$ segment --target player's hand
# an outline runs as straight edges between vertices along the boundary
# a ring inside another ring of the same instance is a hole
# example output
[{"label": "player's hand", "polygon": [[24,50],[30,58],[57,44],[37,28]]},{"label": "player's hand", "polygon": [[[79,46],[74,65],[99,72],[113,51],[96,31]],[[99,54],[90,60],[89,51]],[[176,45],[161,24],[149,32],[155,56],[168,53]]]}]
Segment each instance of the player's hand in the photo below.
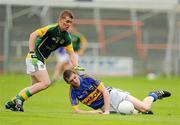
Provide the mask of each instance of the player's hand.
[{"label": "player's hand", "polygon": [[35,52],[31,51],[29,53],[31,57],[31,62],[33,65],[37,64],[38,60],[37,55],[36,57]]},{"label": "player's hand", "polygon": [[101,114],[107,115],[111,113],[108,111],[106,111]]},{"label": "player's hand", "polygon": [[100,110],[93,110],[92,112],[96,114],[101,114],[104,113]]},{"label": "player's hand", "polygon": [[79,71],[85,71],[85,68],[84,68],[80,66],[76,66],[75,65],[74,70]]}]

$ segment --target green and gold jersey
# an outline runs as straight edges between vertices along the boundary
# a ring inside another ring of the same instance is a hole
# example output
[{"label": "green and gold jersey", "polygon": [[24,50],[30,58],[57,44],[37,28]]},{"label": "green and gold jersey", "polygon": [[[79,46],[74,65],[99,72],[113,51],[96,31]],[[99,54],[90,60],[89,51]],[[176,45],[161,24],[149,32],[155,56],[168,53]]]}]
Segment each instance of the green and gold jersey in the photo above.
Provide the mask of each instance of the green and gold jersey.
[{"label": "green and gold jersey", "polygon": [[67,31],[60,31],[60,26],[59,28],[58,24],[53,24],[55,25],[49,25],[47,26],[36,30],[37,33],[38,31],[39,36],[35,43],[35,50],[34,50],[39,60],[40,60],[44,63],[51,53],[52,52],[56,50],[57,48],[62,47],[67,47],[65,48],[69,51],[73,51],[73,48],[71,42],[71,37]]}]

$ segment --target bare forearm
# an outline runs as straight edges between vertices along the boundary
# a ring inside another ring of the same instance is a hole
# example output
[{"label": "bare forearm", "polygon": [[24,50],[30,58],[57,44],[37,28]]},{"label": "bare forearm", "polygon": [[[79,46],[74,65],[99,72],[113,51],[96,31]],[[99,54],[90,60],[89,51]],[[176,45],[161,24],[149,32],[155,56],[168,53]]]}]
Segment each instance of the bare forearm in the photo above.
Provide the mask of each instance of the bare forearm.
[{"label": "bare forearm", "polygon": [[78,64],[78,60],[74,52],[70,52],[69,55],[70,53],[70,58],[73,65],[73,66],[77,66]]},{"label": "bare forearm", "polygon": [[29,41],[29,51],[34,51],[35,40],[36,41],[38,37],[38,34],[35,32],[34,32],[30,34]]},{"label": "bare forearm", "polygon": [[104,105],[104,113],[107,114],[105,113],[109,114],[110,104],[110,102],[109,93],[107,89],[104,89],[103,91]]}]

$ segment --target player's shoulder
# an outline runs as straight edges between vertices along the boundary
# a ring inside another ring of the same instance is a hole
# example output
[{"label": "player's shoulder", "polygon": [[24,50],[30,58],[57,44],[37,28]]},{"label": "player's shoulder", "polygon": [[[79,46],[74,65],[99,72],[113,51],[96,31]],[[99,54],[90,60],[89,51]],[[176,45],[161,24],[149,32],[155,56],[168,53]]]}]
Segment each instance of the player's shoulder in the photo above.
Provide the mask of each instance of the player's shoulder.
[{"label": "player's shoulder", "polygon": [[50,28],[57,27],[59,25],[56,23],[52,24],[51,24],[44,26],[42,27],[44,28]]},{"label": "player's shoulder", "polygon": [[46,26],[50,27],[58,27],[58,24],[56,23],[52,24]]},{"label": "player's shoulder", "polygon": [[54,29],[58,27],[58,24],[49,24],[51,25],[47,25],[43,27],[38,29],[39,30],[44,30],[49,31]]},{"label": "player's shoulder", "polygon": [[58,24],[56,23],[54,24],[47,25],[47,28],[50,30],[57,29],[58,28]]}]

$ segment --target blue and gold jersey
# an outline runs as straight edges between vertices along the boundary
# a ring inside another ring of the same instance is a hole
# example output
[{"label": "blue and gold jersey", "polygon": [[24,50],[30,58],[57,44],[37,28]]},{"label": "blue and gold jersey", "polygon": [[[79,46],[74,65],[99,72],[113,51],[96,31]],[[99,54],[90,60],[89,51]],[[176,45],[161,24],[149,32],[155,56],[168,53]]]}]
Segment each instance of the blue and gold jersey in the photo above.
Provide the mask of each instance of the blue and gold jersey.
[{"label": "blue and gold jersey", "polygon": [[71,42],[71,38],[70,34],[66,31],[61,31],[59,25],[57,24],[53,24],[55,25],[49,25],[45,27],[36,30],[36,31],[39,35],[39,36],[35,44],[35,52],[39,60],[40,60],[44,63],[45,61],[53,51],[60,47],[67,47],[65,48],[69,51],[73,51],[72,43]]},{"label": "blue and gold jersey", "polygon": [[79,88],[75,88],[71,86],[70,89],[70,96],[71,104],[75,110],[79,103],[79,101],[84,104],[94,109],[96,109],[100,108],[104,105],[104,101],[102,93],[99,91],[102,89],[103,85],[104,84],[100,81],[98,81],[90,77],[85,75],[78,76],[80,77],[80,86]]}]

